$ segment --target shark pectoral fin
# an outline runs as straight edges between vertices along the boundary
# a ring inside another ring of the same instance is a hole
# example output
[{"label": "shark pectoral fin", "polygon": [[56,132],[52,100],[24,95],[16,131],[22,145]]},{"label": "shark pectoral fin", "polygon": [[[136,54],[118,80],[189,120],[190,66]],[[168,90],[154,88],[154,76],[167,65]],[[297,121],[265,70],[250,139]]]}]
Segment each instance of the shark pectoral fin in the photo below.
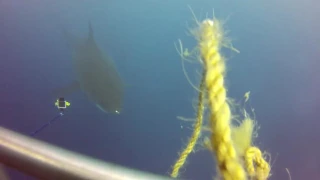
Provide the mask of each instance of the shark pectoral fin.
[{"label": "shark pectoral fin", "polygon": [[109,113],[103,109],[100,105],[96,104],[97,107],[102,111],[106,113]]},{"label": "shark pectoral fin", "polygon": [[53,94],[57,97],[63,97],[73,93],[81,89],[80,85],[78,81],[73,81],[73,82],[61,88],[58,88],[53,91]]}]

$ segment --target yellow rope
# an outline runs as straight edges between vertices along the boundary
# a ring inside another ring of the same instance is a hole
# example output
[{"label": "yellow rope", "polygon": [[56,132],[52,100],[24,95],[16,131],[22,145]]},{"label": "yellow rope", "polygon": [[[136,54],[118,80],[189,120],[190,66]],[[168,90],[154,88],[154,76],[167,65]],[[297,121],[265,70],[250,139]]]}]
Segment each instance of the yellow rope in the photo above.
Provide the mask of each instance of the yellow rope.
[{"label": "yellow rope", "polygon": [[205,81],[208,92],[209,106],[211,110],[210,120],[210,124],[212,132],[211,139],[211,144],[214,151],[219,171],[224,180],[246,180],[246,174],[244,169],[241,165],[240,161],[236,153],[235,147],[233,145],[231,137],[231,131],[230,124],[231,115],[230,108],[227,102],[226,91],[227,91],[224,85],[225,62],[219,52],[220,46],[221,48],[222,33],[219,21],[213,21],[208,19],[203,21],[200,26],[198,39],[199,47],[206,71]]},{"label": "yellow rope", "polygon": [[[245,161],[246,168],[249,176],[257,180],[266,180],[269,176],[270,171],[270,167],[268,163],[263,159],[262,154],[259,148],[255,147],[249,147],[246,152],[244,157]],[[256,164],[256,169],[255,167]]]},{"label": "yellow rope", "polygon": [[[270,165],[265,160],[259,148],[251,146],[252,140],[252,135],[254,127],[254,121],[246,115],[239,127],[232,126],[231,121],[231,113],[229,105],[227,101],[227,91],[224,84],[225,68],[225,60],[220,54],[219,50],[223,45],[223,40],[224,36],[221,23],[216,19],[207,19],[200,23],[197,21],[199,28],[192,32],[198,41],[198,47],[201,59],[204,65],[204,69],[200,87],[200,92],[199,96],[197,118],[194,127],[193,133],[186,148],[182,152],[179,158],[173,167],[171,177],[178,177],[180,169],[185,163],[188,156],[193,150],[201,133],[203,115],[204,107],[203,103],[204,99],[204,92],[207,92],[210,111],[209,125],[211,133],[211,139],[205,139],[204,144],[214,153],[216,160],[218,172],[222,179],[227,180],[245,180],[249,177],[253,180],[266,180],[270,175]],[[245,102],[248,101],[250,91],[245,96]]]},{"label": "yellow rope", "polygon": [[194,126],[194,130],[192,135],[188,143],[186,148],[181,153],[179,158],[174,165],[172,170],[171,177],[175,178],[179,175],[179,171],[180,169],[185,163],[188,156],[193,150],[200,136],[201,132],[202,124],[203,120],[203,116],[204,106],[203,101],[205,93],[204,90],[205,86],[204,85],[204,79],[203,76],[200,85],[200,90],[198,100],[197,117]]}]

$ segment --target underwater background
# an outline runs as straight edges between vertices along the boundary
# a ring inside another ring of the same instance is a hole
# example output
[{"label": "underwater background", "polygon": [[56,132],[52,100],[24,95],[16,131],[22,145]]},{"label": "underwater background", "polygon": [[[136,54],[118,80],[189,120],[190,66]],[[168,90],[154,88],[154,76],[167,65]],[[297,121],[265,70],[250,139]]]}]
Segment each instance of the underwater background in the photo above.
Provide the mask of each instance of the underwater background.
[{"label": "underwater background", "polygon": [[[95,39],[101,49],[111,56],[125,84],[124,103],[122,113],[118,115],[105,113],[100,110],[80,91],[64,98],[71,103],[64,116],[35,137],[46,142],[105,161],[145,171],[168,176],[172,166],[191,134],[192,123],[178,120],[177,116],[191,118],[195,116],[194,104],[197,98],[197,92],[188,82],[182,70],[180,58],[174,46],[180,38],[185,46],[191,49],[196,45],[196,41],[185,32],[194,25],[188,4],[192,8],[198,19],[202,20],[205,16],[212,17],[213,8],[216,17],[225,21],[225,29],[230,30],[228,35],[232,40],[233,46],[241,51],[237,54],[227,49],[222,51],[227,59],[228,70],[226,79],[229,97],[240,101],[246,91],[251,91],[250,106],[255,109],[256,120],[261,127],[258,132],[259,136],[253,143],[272,155],[272,180],[289,179],[285,168],[289,169],[293,180],[309,179],[313,180],[320,179],[320,117],[319,113],[320,103],[320,24],[317,20],[320,16],[320,1],[316,0],[245,0],[241,1],[223,0],[96,0],[27,0],[0,0],[0,102],[1,126],[8,128],[27,135],[59,113],[54,104],[56,97],[52,96],[52,90],[71,82],[76,78],[72,69],[71,52],[61,32],[63,26],[81,37],[86,37],[88,30],[88,20],[92,22]],[[181,173],[181,177],[192,180],[202,180],[211,179],[215,174],[214,160],[209,151],[201,148],[191,155]],[[200,65],[186,63],[186,69],[194,84],[198,84],[200,79],[198,73]],[[34,179],[13,169],[5,168],[12,180],[30,180]]]}]

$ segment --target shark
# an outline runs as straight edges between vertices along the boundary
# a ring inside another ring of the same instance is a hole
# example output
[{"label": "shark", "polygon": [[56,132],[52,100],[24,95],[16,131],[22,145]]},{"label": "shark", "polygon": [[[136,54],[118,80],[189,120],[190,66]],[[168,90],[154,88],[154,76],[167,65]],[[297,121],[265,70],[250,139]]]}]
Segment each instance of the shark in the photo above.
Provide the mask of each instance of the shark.
[{"label": "shark", "polygon": [[88,37],[80,39],[71,34],[65,29],[63,31],[64,36],[67,40],[72,50],[72,62],[74,71],[76,76],[76,80],[68,85],[64,87],[57,90],[59,96],[64,96],[73,92],[79,89],[83,91],[87,95],[88,99],[95,103],[98,108],[107,113],[112,113],[119,114],[122,109],[122,102],[124,93],[122,80],[111,58],[100,49],[94,39],[94,34],[91,22],[89,20],[89,30]]}]

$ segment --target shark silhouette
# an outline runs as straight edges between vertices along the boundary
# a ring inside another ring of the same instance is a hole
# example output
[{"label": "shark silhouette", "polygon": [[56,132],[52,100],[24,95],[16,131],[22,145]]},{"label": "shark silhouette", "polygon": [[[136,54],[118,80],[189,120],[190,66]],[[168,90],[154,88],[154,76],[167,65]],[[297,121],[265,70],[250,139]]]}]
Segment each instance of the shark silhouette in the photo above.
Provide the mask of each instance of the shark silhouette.
[{"label": "shark silhouette", "polygon": [[122,108],[123,90],[123,84],[121,79],[113,63],[109,57],[100,50],[95,41],[92,26],[90,21],[89,24],[89,33],[87,39],[80,39],[75,37],[65,30],[64,29],[64,34],[67,40],[72,48],[72,55],[73,65],[77,80],[67,86],[58,90],[56,95],[64,96],[73,92],[79,89],[86,93],[87,97],[93,102],[97,105],[97,107],[106,112],[114,113],[119,114]]}]

